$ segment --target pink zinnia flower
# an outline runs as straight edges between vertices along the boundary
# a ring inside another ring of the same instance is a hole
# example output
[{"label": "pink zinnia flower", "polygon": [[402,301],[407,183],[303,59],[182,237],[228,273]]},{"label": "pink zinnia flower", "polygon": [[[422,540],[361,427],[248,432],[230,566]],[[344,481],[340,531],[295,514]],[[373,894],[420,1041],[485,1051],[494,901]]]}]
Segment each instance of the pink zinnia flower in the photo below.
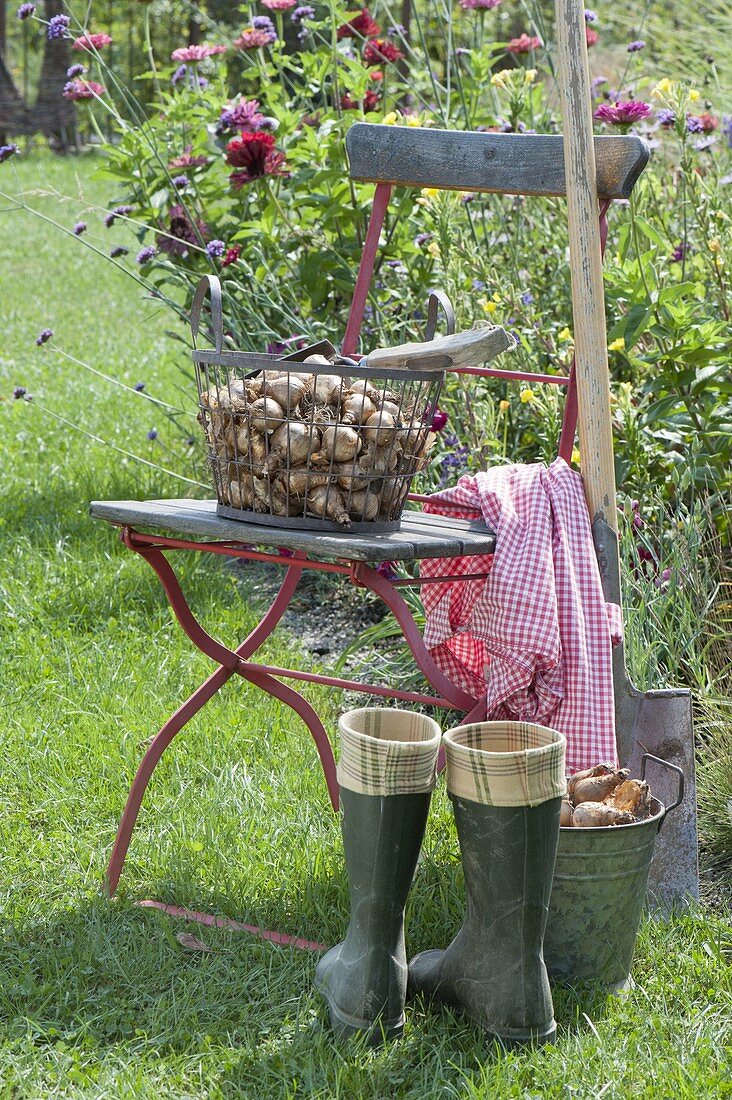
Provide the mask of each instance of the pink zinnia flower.
[{"label": "pink zinnia flower", "polygon": [[466,10],[492,10],[499,6],[502,0],[459,0],[460,7]]},{"label": "pink zinnia flower", "polygon": [[375,38],[366,43],[363,53],[363,59],[366,64],[381,64],[394,62],[404,57],[404,54],[394,44],[383,38]]},{"label": "pink zinnia flower", "polygon": [[649,105],[641,101],[619,101],[613,105],[605,103],[600,105],[595,111],[593,116],[595,120],[622,128],[627,128],[637,122],[651,114],[651,109]]},{"label": "pink zinnia flower", "polygon": [[263,5],[270,10],[281,11],[288,10],[296,5],[297,0],[261,0]]},{"label": "pink zinnia flower", "polygon": [[525,54],[537,49],[541,47],[541,41],[539,37],[533,36],[523,33],[520,37],[512,39],[507,45],[506,50],[516,55]]},{"label": "pink zinnia flower", "polygon": [[92,81],[80,80],[74,80],[69,82],[64,86],[62,94],[65,99],[73,101],[91,99],[103,95],[106,91],[105,87],[98,83]]},{"label": "pink zinnia flower", "polygon": [[171,159],[168,165],[169,170],[184,168],[194,168],[203,166],[208,163],[209,158],[204,155],[192,155],[190,151],[192,146],[188,146],[183,153]]},{"label": "pink zinnia flower", "polygon": [[274,40],[271,33],[266,30],[251,28],[246,28],[242,32],[239,38],[234,41],[234,48],[245,50],[265,47]]},{"label": "pink zinnia flower", "polygon": [[75,39],[72,45],[72,49],[88,51],[92,49],[98,50],[112,43],[112,39],[107,33],[96,33],[83,35]]},{"label": "pink zinnia flower", "polygon": [[171,55],[171,60],[177,61],[181,63],[197,63],[215,55],[224,54],[228,48],[224,45],[190,45],[188,46],[175,49]]},{"label": "pink zinnia flower", "polygon": [[588,48],[594,46],[597,42],[599,38],[598,32],[593,28],[587,25],[585,27],[586,41]]},{"label": "pink zinnia flower", "polygon": [[359,14],[350,21],[338,27],[337,34],[337,39],[342,39],[348,37],[359,37],[368,38],[377,36],[381,33],[381,29],[371,15],[368,8],[364,7]]},{"label": "pink zinnia flower", "polygon": [[241,171],[233,172],[230,178],[233,187],[239,188],[255,179],[268,175],[284,175],[285,154],[274,149],[275,139],[273,134],[265,132],[243,132],[240,137],[232,139],[226,146],[226,162]]}]

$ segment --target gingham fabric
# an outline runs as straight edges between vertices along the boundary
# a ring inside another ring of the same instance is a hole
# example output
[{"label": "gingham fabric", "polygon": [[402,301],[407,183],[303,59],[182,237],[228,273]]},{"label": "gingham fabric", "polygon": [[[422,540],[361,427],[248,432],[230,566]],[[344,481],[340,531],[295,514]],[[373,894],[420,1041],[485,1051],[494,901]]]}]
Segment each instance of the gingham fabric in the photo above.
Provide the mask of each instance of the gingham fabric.
[{"label": "gingham fabric", "polygon": [[553,798],[561,798],[566,792],[565,765],[566,739],[558,731],[534,724],[521,722],[484,722],[455,727],[444,735],[447,765],[447,785],[450,793],[464,799],[490,806],[534,806]]},{"label": "gingham fabric", "polygon": [[340,785],[355,792],[379,796],[430,792],[435,784],[438,752],[441,744],[441,729],[433,719],[421,714],[390,708],[364,708],[346,712],[339,720],[341,752],[338,767],[338,780]]},{"label": "gingham fabric", "polygon": [[[622,639],[621,608],[604,601],[581,478],[560,458],[548,468],[540,464],[500,466],[474,476],[462,476],[456,486],[432,497],[425,511],[474,519],[479,513],[498,538],[494,556],[424,560],[420,566],[421,576],[490,571],[486,580],[438,582],[421,588],[427,618],[424,639],[437,663],[452,680],[477,697],[486,691],[488,719],[514,719],[551,725],[565,735],[567,743],[566,767],[570,773],[606,760],[616,762],[611,644]],[[442,507],[442,501],[460,505],[465,511]]]}]

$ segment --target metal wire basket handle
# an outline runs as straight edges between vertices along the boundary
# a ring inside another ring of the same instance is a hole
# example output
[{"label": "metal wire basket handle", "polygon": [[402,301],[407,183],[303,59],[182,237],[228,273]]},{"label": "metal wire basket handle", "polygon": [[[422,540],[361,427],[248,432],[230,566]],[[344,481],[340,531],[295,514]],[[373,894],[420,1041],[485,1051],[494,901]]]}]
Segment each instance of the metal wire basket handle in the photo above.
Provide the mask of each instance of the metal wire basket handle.
[{"label": "metal wire basket handle", "polygon": [[428,299],[428,309],[425,333],[425,342],[433,339],[435,335],[439,310],[441,309],[444,315],[446,323],[446,335],[451,335],[455,333],[456,320],[454,309],[450,300],[445,292],[439,289],[430,291]]},{"label": "metal wire basket handle", "polygon": [[210,296],[211,322],[216,353],[221,353],[223,346],[223,320],[221,283],[217,276],[207,274],[202,277],[195,292],[190,311],[190,324],[192,333],[194,350],[196,346],[196,338],[199,331],[202,306],[208,292]]}]

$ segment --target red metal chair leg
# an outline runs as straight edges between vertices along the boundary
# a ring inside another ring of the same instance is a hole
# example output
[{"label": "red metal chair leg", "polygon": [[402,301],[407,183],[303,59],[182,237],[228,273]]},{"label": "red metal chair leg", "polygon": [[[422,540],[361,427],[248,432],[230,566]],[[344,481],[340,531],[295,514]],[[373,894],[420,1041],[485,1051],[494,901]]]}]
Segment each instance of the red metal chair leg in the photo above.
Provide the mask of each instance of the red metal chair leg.
[{"label": "red metal chair leg", "polygon": [[135,775],[120,822],[105,878],[106,891],[111,898],[116,890],[144,793],[154,770],[164,751],[176,735],[233,674],[233,670],[220,667],[202,684],[162,727],[151,743]]},{"label": "red metal chair leg", "polygon": [[[138,768],[120,822],[105,877],[106,890],[109,896],[113,895],[117,887],[143,797],[154,770],[166,749],[176,735],[231,677],[236,670],[240,658],[246,659],[261,645],[276,627],[288,605],[301,576],[303,566],[293,557],[293,565],[288,568],[277,596],[261,621],[235,651],[230,651],[213,640],[196,622],[192,615],[170,565],[158,551],[151,561],[151,551],[141,552],[158,574],[178,620],[197,645],[201,642],[209,648],[208,642],[215,648],[214,654],[221,650],[227,663],[216,670],[165,723],[153,740]],[[310,723],[305,719],[315,739],[322,760],[324,750]],[[126,538],[126,544],[137,552],[142,551]],[[327,771],[326,776],[330,791],[333,780]],[[333,772],[332,750],[330,755]]]}]

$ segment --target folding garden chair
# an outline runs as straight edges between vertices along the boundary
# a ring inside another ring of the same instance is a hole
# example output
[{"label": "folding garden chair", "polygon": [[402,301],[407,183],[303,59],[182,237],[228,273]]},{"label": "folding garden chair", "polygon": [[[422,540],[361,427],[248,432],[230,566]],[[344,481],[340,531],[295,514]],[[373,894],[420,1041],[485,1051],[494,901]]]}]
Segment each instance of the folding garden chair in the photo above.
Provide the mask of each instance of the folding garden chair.
[{"label": "folding garden chair", "polygon": [[[157,572],[180,624],[195,644],[215,661],[218,667],[161,728],[140,765],[128,798],[107,873],[107,889],[115,892],[143,794],[163,751],[185,724],[235,674],[290,706],[305,721],[315,739],[333,806],[338,804],[333,754],[322,722],[309,703],[283,680],[293,679],[466,712],[471,722],[485,716],[485,703],[454,685],[430,656],[398,587],[431,582],[424,580],[389,581],[372,567],[378,562],[478,556],[493,552],[496,539],[480,520],[469,521],[407,510],[399,532],[377,535],[335,534],[239,522],[217,515],[215,501],[168,500],[92,502],[91,515],[121,527],[124,544],[144,557]],[[648,158],[647,146],[635,136],[596,137],[592,157],[591,120],[584,107],[588,84],[569,65],[565,78],[565,119],[582,110],[586,117],[562,136],[474,133],[355,124],[346,137],[352,178],[375,183],[376,191],[343,346],[346,355],[355,351],[384,220],[393,187],[425,187],[528,196],[568,196],[570,203],[570,240],[577,260],[577,237],[584,237],[592,286],[584,286],[572,271],[578,368],[569,375],[543,375],[478,366],[460,368],[461,374],[564,386],[568,390],[558,454],[569,461],[578,420],[585,482],[605,595],[609,601],[621,603],[606,360],[598,383],[598,362],[588,364],[586,324],[605,344],[599,240],[605,241],[609,203],[628,197]],[[395,615],[416,662],[435,691],[434,696],[257,663],[253,655],[281,619],[304,568],[339,574],[375,593]],[[640,756],[647,751],[682,767],[686,780],[687,800],[658,837],[649,889],[663,908],[698,893],[693,748],[689,692],[676,690],[638,692],[627,678],[621,646],[613,655],[618,749],[621,763],[640,775]],[[274,563],[286,569],[281,591],[257,628],[233,651],[215,640],[197,624],[164,552],[187,549]],[[589,145],[591,179],[584,196],[584,216],[576,200],[577,180],[571,175]],[[660,776],[655,792],[666,804],[674,800]],[[220,308],[212,310],[217,348],[221,347]],[[140,532],[137,527],[173,532],[172,537]],[[208,283],[220,307],[219,289],[213,280]],[[280,933],[259,933],[282,943]]]}]

